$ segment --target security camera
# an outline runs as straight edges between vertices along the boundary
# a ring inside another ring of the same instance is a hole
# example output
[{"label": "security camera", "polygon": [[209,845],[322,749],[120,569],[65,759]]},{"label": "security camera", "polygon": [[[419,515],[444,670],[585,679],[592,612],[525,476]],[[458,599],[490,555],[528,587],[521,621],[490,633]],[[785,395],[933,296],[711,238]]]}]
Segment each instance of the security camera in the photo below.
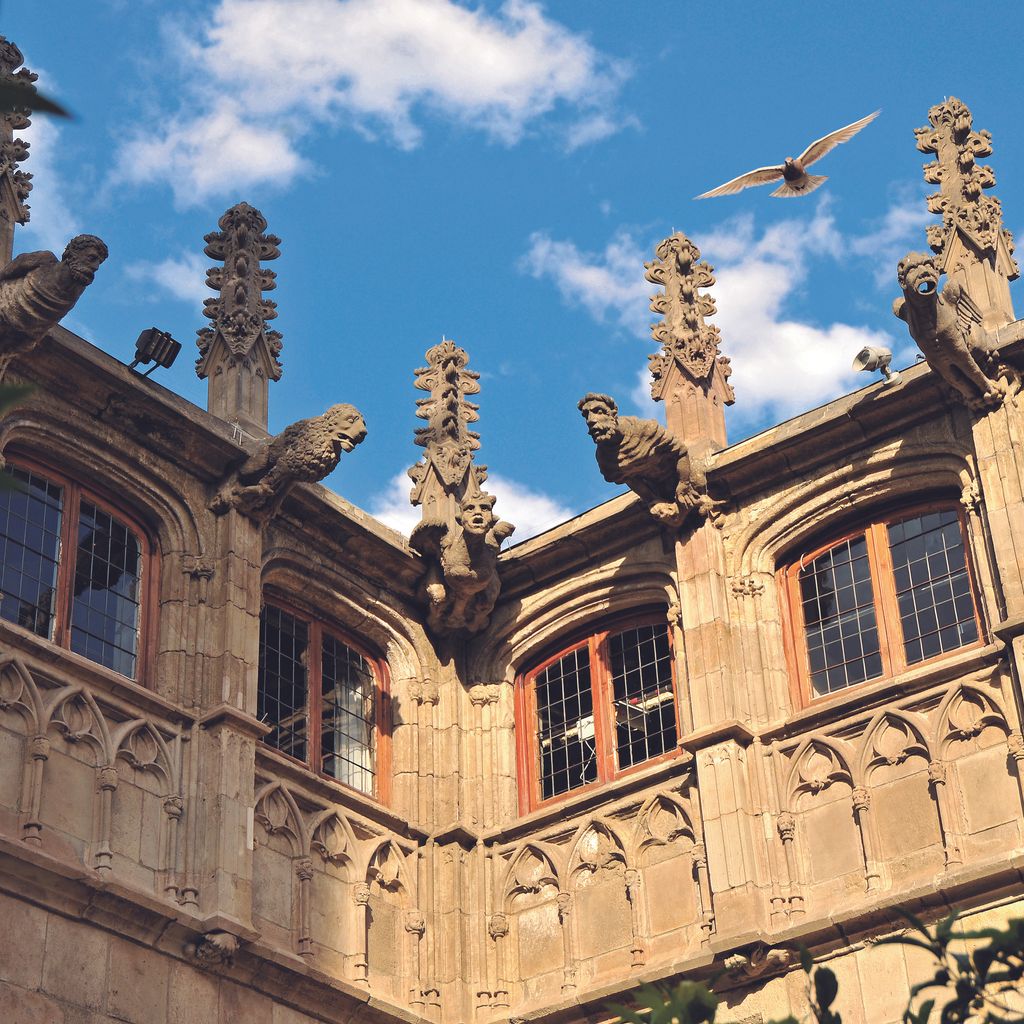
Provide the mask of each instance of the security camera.
[{"label": "security camera", "polygon": [[896,383],[900,378],[899,371],[891,371],[889,367],[892,359],[892,352],[886,348],[878,346],[865,346],[854,359],[851,368],[852,370],[870,371],[879,370],[885,379],[886,384]]}]

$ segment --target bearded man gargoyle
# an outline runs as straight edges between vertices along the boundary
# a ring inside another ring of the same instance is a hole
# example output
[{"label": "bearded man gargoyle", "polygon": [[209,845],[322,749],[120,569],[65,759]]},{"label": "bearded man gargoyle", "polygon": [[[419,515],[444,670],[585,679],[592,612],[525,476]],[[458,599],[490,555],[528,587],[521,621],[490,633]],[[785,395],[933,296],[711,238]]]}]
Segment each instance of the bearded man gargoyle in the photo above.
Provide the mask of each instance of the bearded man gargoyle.
[{"label": "bearded man gargoyle", "polygon": [[209,506],[215,514],[222,515],[232,508],[262,523],[275,515],[293,485],[300,482],[319,482],[338,466],[342,452],[350,452],[366,437],[366,427],[360,412],[351,405],[339,403],[320,416],[297,421],[279,434],[264,441],[257,450],[229,475]]},{"label": "bearded man gargoyle", "polygon": [[938,292],[940,271],[934,258],[922,253],[910,253],[899,262],[897,276],[904,295],[893,302],[893,313],[907,323],[911,334],[930,366],[952,390],[972,407],[999,405],[1007,393],[1007,384],[998,377],[997,353],[987,347],[980,330],[983,313],[958,281],[950,281]]},{"label": "bearded man gargoyle", "polygon": [[713,504],[703,491],[704,477],[691,463],[687,449],[679,439],[668,433],[657,421],[619,415],[616,402],[609,395],[589,393],[577,404],[588,424],[588,430],[597,447],[596,458],[604,479],[611,483],[625,484],[643,500],[652,516],[666,526],[679,527],[694,508],[707,515]]},{"label": "bearded man gargoyle", "polygon": [[60,261],[53,252],[39,251],[20,254],[0,270],[0,372],[16,356],[29,352],[74,306],[93,279],[98,268],[108,256],[108,248],[102,240],[93,235],[78,235],[69,242]]},{"label": "bearded man gargoyle", "polygon": [[497,518],[493,511],[496,497],[481,491],[465,494],[459,505],[455,525],[421,524],[413,532],[409,542],[430,560],[423,587],[428,603],[428,625],[439,635],[464,634],[473,635],[485,628],[500,590],[497,562],[502,542],[514,532],[514,525]]}]

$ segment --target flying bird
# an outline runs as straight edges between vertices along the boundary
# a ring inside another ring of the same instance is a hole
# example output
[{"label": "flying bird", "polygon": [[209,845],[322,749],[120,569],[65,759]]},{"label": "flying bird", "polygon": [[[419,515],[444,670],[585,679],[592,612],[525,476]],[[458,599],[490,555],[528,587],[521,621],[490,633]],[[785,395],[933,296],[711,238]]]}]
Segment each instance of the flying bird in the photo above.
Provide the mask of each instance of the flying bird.
[{"label": "flying bird", "polygon": [[846,142],[879,115],[880,110],[827,135],[810,144],[798,158],[787,157],[782,165],[762,167],[743,174],[695,198],[700,199],[735,194],[746,188],[783,180],[783,184],[770,194],[774,197],[794,197],[808,194],[818,188],[827,180],[827,176],[806,174],[806,168],[824,156],[839,144]]}]

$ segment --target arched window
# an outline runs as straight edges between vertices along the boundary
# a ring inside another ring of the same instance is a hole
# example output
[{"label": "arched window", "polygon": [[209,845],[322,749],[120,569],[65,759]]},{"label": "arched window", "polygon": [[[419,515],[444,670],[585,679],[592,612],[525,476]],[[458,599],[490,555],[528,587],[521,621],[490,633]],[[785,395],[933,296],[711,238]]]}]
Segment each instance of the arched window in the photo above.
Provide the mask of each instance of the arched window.
[{"label": "arched window", "polygon": [[907,668],[978,642],[981,634],[975,601],[962,516],[955,508],[898,513],[869,524],[824,547],[810,552],[784,570],[793,660],[805,699],[824,696],[864,681],[896,675]]},{"label": "arched window", "polygon": [[660,622],[642,618],[637,624],[616,627],[594,633],[528,670],[520,679],[517,707],[517,733],[520,737],[520,780],[524,810],[579,788],[609,780],[621,772],[677,751],[679,734],[670,633],[662,615]]},{"label": "arched window", "polygon": [[261,615],[258,708],[259,719],[273,728],[263,741],[324,775],[364,793],[382,796],[378,782],[380,738],[385,729],[384,698],[385,666],[344,639],[342,633],[330,625],[280,604],[265,602]]},{"label": "arched window", "polygon": [[7,466],[11,479],[0,491],[0,617],[131,678],[139,677],[139,658],[144,621],[144,589],[153,573],[151,550],[144,533],[119,512],[74,481],[18,461]]}]

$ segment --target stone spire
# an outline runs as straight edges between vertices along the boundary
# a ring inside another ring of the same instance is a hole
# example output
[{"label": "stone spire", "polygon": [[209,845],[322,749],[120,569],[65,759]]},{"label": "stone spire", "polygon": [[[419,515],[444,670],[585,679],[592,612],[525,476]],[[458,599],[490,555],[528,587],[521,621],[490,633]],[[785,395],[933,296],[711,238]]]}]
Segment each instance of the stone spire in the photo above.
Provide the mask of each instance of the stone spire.
[{"label": "stone spire", "polygon": [[208,409],[214,414],[259,435],[267,433],[269,381],[281,378],[282,368],[277,358],[282,348],[282,334],[267,327],[267,322],[277,317],[276,303],[261,295],[275,287],[276,273],[260,266],[260,260],[278,259],[280,239],[266,232],[267,223],[261,212],[244,202],[229,208],[218,222],[221,230],[205,235],[205,254],[225,264],[207,270],[207,285],[220,294],[205,301],[204,315],[211,319],[213,325],[199,330],[197,343],[200,353],[196,366],[198,376],[209,380]]},{"label": "stone spire", "polygon": [[[23,130],[30,126],[29,110],[27,108],[0,115],[0,266],[6,265],[12,258],[15,224],[25,224],[29,219],[29,207],[26,202],[32,187],[30,174],[21,170],[19,164],[28,157],[29,143],[14,137],[14,132]],[[19,47],[0,35],[0,81],[34,83],[39,76],[22,66],[23,56]]]},{"label": "stone spire", "polygon": [[925,181],[940,185],[940,191],[928,197],[929,212],[943,215],[942,223],[927,228],[928,243],[938,257],[939,269],[947,274],[949,280],[960,283],[983,313],[983,327],[995,328],[1014,320],[1008,284],[1019,276],[1019,269],[1012,255],[1014,249],[1012,235],[1002,225],[1002,214],[999,200],[983,192],[996,184],[992,167],[975,164],[977,158],[991,156],[991,134],[987,131],[972,131],[972,113],[958,98],[952,97],[929,110],[929,124],[914,131],[920,152],[935,154],[937,158],[924,166]]},{"label": "stone spire", "polygon": [[724,447],[726,440],[724,406],[733,404],[735,397],[728,380],[731,373],[728,359],[719,354],[719,328],[704,322],[717,311],[713,297],[697,291],[714,285],[713,268],[700,260],[700,251],[683,233],[677,232],[657,245],[655,260],[645,264],[646,280],[664,287],[664,292],[652,296],[650,309],[665,318],[650,327],[654,340],[662,345],[662,351],[649,356],[652,377],[651,392],[653,399],[666,402],[666,421],[669,432],[679,438],[695,454]]},{"label": "stone spire", "polygon": [[426,353],[428,366],[415,370],[415,386],[430,395],[417,400],[417,416],[428,423],[415,431],[415,443],[426,449],[424,457],[408,471],[414,483],[411,494],[412,505],[422,507],[422,519],[413,531],[409,542],[429,563],[422,590],[429,607],[428,621],[434,633],[445,636],[471,635],[485,628],[500,588],[496,564],[501,542],[513,532],[514,526],[499,520],[493,515],[494,496],[481,490],[488,474],[485,466],[473,463],[473,452],[479,448],[479,435],[467,426],[478,419],[478,406],[465,397],[479,392],[479,374],[468,369],[468,354],[447,338]]}]

